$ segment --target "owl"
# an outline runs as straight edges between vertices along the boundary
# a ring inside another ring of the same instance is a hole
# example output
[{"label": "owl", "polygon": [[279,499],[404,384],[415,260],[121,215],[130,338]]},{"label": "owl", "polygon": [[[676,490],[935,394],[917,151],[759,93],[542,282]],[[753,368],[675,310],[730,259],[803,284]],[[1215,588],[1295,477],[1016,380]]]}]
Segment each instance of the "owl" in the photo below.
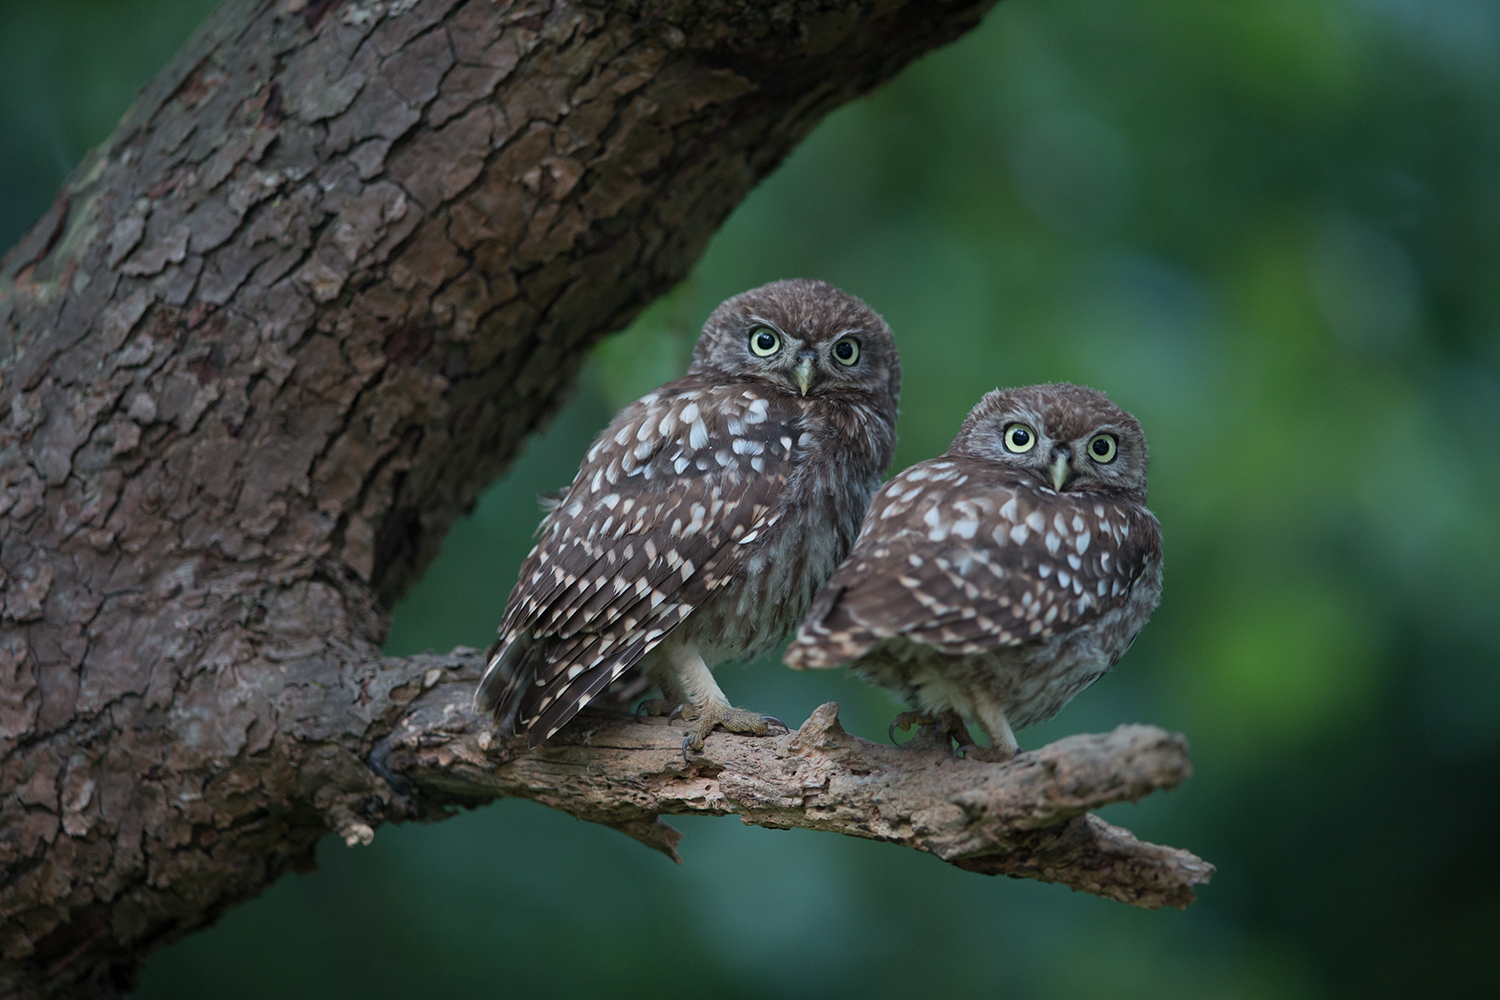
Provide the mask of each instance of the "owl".
[{"label": "owl", "polygon": [[1162,574],[1159,524],[1145,505],[1147,451],[1139,423],[1098,391],[1071,384],[1049,384],[990,392],[970,413],[945,455],[907,468],[883,487],[870,506],[852,553],[819,592],[784,660],[795,669],[826,668],[849,662],[860,677],[895,692],[921,713],[903,713],[894,724],[931,723],[966,744],[967,723],[977,723],[990,739],[984,759],[1006,760],[1019,750],[1013,731],[1047,719],[1119,661],[1159,602]]},{"label": "owl", "polygon": [[623,672],[638,667],[662,692],[647,709],[691,720],[682,751],[700,750],[715,725],[737,733],[766,734],[771,717],[731,707],[711,673],[713,666],[774,648],[800,621],[817,590],[846,556],[893,453],[900,378],[898,351],[887,324],[863,302],[820,280],[786,280],[765,285],[726,300],[710,315],[696,344],[687,373],[625,407],[594,442],[574,479],[547,513],[507,603],[496,644],[473,700],[477,712],[493,712],[501,734],[538,747]]}]

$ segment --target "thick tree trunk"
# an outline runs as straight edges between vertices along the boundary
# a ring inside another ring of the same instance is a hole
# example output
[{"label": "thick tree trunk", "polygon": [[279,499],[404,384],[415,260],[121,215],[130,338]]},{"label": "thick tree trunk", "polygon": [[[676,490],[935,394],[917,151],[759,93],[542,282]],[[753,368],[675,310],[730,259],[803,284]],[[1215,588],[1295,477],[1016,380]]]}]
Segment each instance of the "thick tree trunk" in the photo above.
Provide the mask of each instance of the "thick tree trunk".
[{"label": "thick tree trunk", "polygon": [[[112,138],[77,168],[49,213],[0,264],[0,857],[0,994],[110,995],[128,986],[140,955],[203,925],[302,862],[329,828],[360,841],[382,820],[429,816],[440,802],[526,793],[669,847],[653,816],[687,801],[629,792],[593,808],[535,769],[485,783],[470,771],[518,766],[466,713],[456,682],[472,674],[473,654],[393,662],[379,655],[389,605],[432,559],[448,527],[560,403],[587,348],[683,277],[724,215],[828,112],[974,24],[993,0],[792,0],[774,5],[698,0],[585,3],[578,0],[229,0],[143,92]],[[1046,813],[1077,860],[1104,824],[1078,827],[1080,810],[1182,780],[1187,763],[1168,754],[1153,777],[1080,795]],[[1015,841],[941,850],[906,831],[907,842],[978,870],[1028,872]],[[1174,885],[1113,895],[1181,906],[1208,871],[1177,868]],[[469,772],[439,766],[448,746],[463,747]],[[1129,747],[1099,745],[1084,755],[1118,763]],[[548,754],[588,752],[565,740]],[[712,743],[731,758],[743,740]]]}]

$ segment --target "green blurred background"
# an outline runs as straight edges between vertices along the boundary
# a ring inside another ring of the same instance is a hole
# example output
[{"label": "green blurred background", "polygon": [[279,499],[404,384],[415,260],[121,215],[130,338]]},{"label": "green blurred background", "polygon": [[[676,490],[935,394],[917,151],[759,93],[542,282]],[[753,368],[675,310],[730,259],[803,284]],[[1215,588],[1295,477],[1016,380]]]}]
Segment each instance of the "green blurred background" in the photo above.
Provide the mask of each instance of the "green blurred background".
[{"label": "green blurred background", "polygon": [[[735,820],[685,819],[682,868],[613,832],[511,800],[429,827],[382,828],[370,848],[322,844],[319,872],[282,879],[261,898],[146,962],[140,997],[338,997],[436,994],[646,996],[1364,997],[1497,995],[1500,894],[1493,853],[1500,844],[1500,15],[1494,0],[1006,0],[978,30],[831,118],[729,220],[688,283],[595,353],[574,401],[450,537],[441,560],[396,610],[388,652],[487,644],[538,515],[534,494],[566,483],[590,440],[619,405],[681,371],[699,323],[721,298],[779,276],[822,276],[867,299],[895,328],[906,368],[897,468],[941,452],[969,406],[993,386],[1068,379],[1100,387],[1142,420],[1153,449],[1151,502],[1165,531],[1167,580],[1162,607],[1122,665],[1022,744],[1139,720],[1189,735],[1198,773],[1182,790],[1104,812],[1145,838],[1190,848],[1219,865],[1218,874],[1189,911],[1146,913],[1053,886],[971,875],[897,848],[822,835],[745,828]],[[0,44],[0,242],[7,247],[46,208],[59,182],[212,6],[211,0],[4,2]],[[800,722],[821,700],[838,699],[852,731],[879,739],[894,705],[843,676],[797,675],[764,661],[722,672],[731,700]]]}]

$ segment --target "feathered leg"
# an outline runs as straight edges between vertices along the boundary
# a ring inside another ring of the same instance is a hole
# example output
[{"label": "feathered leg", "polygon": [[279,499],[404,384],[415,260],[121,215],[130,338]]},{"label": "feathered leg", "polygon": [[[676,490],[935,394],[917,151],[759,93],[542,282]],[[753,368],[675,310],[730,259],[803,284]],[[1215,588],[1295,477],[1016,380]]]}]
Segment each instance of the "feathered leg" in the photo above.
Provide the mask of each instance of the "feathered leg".
[{"label": "feathered leg", "polygon": [[719,725],[731,732],[752,735],[767,735],[771,723],[786,726],[773,717],[732,707],[718,685],[694,643],[669,640],[660,646],[660,653],[646,668],[647,674],[660,685],[665,696],[662,703],[674,706],[670,711],[680,711],[686,719],[696,719],[682,742],[685,760],[689,750],[702,752],[706,735]]}]

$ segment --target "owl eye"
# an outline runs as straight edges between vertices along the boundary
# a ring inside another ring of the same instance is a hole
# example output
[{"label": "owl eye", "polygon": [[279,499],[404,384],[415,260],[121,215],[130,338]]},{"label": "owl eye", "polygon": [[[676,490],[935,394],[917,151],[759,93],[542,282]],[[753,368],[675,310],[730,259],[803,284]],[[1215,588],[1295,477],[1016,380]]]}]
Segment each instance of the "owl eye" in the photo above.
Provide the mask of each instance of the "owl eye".
[{"label": "owl eye", "polygon": [[853,366],[860,357],[860,344],[855,338],[843,338],[835,344],[832,351],[834,357],[842,366]]},{"label": "owl eye", "polygon": [[1007,450],[1017,454],[1024,453],[1032,449],[1035,443],[1035,434],[1027,425],[1017,423],[1011,425],[1004,431],[1003,440]]},{"label": "owl eye", "polygon": [[1088,446],[1088,452],[1095,461],[1101,464],[1111,462],[1117,454],[1117,440],[1112,434],[1103,433],[1096,436],[1091,440]]},{"label": "owl eye", "polygon": [[750,346],[753,353],[760,357],[768,357],[776,353],[781,348],[781,339],[775,331],[765,327],[759,327],[752,331],[750,338]]}]

